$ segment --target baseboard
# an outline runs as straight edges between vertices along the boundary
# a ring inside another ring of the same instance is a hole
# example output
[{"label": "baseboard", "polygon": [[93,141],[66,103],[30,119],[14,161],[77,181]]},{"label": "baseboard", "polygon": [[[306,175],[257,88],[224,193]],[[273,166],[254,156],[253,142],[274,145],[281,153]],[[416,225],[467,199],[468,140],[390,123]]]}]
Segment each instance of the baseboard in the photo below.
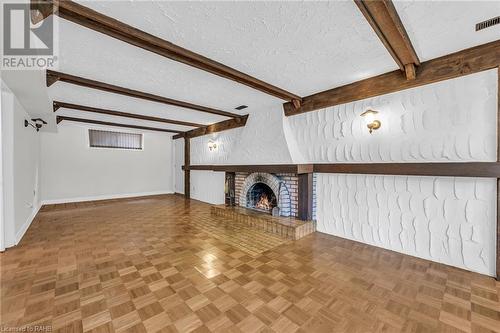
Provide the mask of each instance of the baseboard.
[{"label": "baseboard", "polygon": [[32,223],[39,211],[42,205],[41,204],[36,206],[32,213],[26,221],[21,228],[16,234],[15,238],[15,242],[16,243],[11,246],[15,246],[18,245],[21,240],[28,229]]},{"label": "baseboard", "polygon": [[173,194],[174,192],[170,190],[166,191],[155,191],[147,192],[129,193],[123,194],[105,195],[95,196],[81,197],[58,199],[42,200],[42,205],[48,205],[59,204],[80,202],[91,201],[105,200],[126,198],[147,196],[167,194]]}]

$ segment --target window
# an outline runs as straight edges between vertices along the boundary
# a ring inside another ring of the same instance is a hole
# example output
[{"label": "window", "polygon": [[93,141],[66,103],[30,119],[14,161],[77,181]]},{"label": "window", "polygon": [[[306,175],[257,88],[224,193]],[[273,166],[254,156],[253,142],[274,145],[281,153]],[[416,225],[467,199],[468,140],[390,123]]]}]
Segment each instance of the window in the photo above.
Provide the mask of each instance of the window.
[{"label": "window", "polygon": [[142,150],[142,134],[128,133],[108,131],[98,130],[89,129],[89,143],[90,147],[105,148],[125,149],[138,150]]}]

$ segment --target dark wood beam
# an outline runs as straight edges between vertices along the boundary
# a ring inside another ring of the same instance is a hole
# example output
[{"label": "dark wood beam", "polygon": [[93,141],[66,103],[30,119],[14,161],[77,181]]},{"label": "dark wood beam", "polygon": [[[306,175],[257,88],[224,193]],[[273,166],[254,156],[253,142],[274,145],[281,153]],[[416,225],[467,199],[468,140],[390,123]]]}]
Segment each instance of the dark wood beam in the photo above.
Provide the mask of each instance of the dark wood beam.
[{"label": "dark wood beam", "polygon": [[297,108],[291,103],[286,103],[283,105],[286,116],[291,116],[337,105],[395,92],[424,85],[442,81],[498,67],[500,63],[500,40],[492,42],[471,48],[438,58],[421,63],[416,70],[416,80],[407,80],[398,70],[322,92],[303,98],[301,106]]},{"label": "dark wood beam", "polygon": [[56,116],[56,123],[58,124],[63,121],[69,121],[85,123],[92,124],[110,126],[136,129],[154,131],[173,133],[181,133],[181,131],[167,129],[142,126],[132,125],[117,123],[88,119],[71,117],[63,116]]},{"label": "dark wood beam", "polygon": [[494,162],[459,162],[455,163],[451,163],[363,163],[327,164],[314,164],[314,172],[321,173],[365,174],[388,175],[428,176],[459,177],[479,177],[500,178],[500,163]]},{"label": "dark wood beam", "polygon": [[313,219],[313,173],[298,174],[298,219],[305,221],[309,221]]},{"label": "dark wood beam", "polygon": [[68,103],[57,101],[53,101],[53,111],[56,112],[60,108],[64,108],[82,111],[108,115],[115,116],[137,119],[142,120],[158,122],[167,123],[178,125],[194,127],[201,127],[206,125],[195,123],[182,121],[162,118],[149,116],[138,114],[129,113],[106,109],[104,109],[86,106]]},{"label": "dark wood beam", "polygon": [[189,167],[185,169],[184,170],[184,194],[187,199],[190,199],[190,170],[189,165],[190,167],[190,138],[185,136],[184,141],[184,164]]},{"label": "dark wood beam", "polygon": [[199,105],[164,97],[114,85],[72,75],[51,70],[47,70],[46,77],[46,82],[48,87],[54,83],[60,81],[72,84],[99,90],[123,95],[135,98],[166,104],[198,111],[232,118],[236,117],[240,117],[240,115]]},{"label": "dark wood beam", "polygon": [[497,244],[496,245],[496,280],[500,282],[500,178],[498,179],[497,180],[497,197],[496,204],[497,212],[496,216],[497,224],[496,233],[497,231],[496,240]]},{"label": "dark wood beam", "polygon": [[31,20],[33,24],[36,24],[40,22],[49,16],[52,15],[54,8],[53,2],[50,0],[31,0],[30,5],[30,14]]},{"label": "dark wood beam", "polygon": [[397,64],[401,71],[405,73],[407,79],[411,80],[415,79],[415,66],[419,66],[420,62],[405,29],[395,8],[391,0],[379,0],[375,1],[369,0],[354,0],[360,10],[366,19],[382,42]]},{"label": "dark wood beam", "polygon": [[[497,181],[497,221],[496,254],[496,279],[500,282],[500,177]],[[500,66],[497,71],[497,78],[498,82],[497,89],[498,87],[497,96],[497,162],[500,162]]]},{"label": "dark wood beam", "polygon": [[182,167],[183,170],[187,169],[192,170],[205,170],[227,172],[257,172],[280,173],[292,173],[296,174],[313,173],[313,164],[268,164],[266,165],[191,165],[187,167],[185,166]]},{"label": "dark wood beam", "polygon": [[187,137],[193,138],[196,137],[231,129],[245,126],[248,116],[249,115],[246,115],[216,123],[191,130],[178,135],[174,135],[173,139],[177,139]]},{"label": "dark wood beam", "polygon": [[287,101],[300,100],[300,96],[294,94],[278,87],[272,85],[249,75],[184,48],[133,27],[113,18],[107,16],[82,5],[69,0],[53,1],[57,9],[53,11],[62,18],[130,44],[173,60],[239,83],[273,96]]},{"label": "dark wood beam", "polygon": [[190,165],[189,170],[206,170],[232,172],[258,172],[281,173],[325,173],[358,174],[393,175],[420,176],[464,177],[475,177],[500,178],[500,162],[478,162],[436,163],[353,163],[331,164],[287,164],[249,165]]}]

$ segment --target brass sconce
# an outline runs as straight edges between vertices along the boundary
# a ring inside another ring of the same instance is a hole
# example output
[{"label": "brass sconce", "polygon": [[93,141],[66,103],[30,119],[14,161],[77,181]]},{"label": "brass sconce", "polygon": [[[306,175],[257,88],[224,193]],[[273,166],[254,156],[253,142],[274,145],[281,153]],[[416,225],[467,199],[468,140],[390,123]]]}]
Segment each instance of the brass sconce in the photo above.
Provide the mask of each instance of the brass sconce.
[{"label": "brass sconce", "polygon": [[368,129],[370,134],[375,130],[379,129],[381,127],[381,123],[380,120],[375,119],[376,115],[380,112],[374,110],[368,109],[367,111],[363,112],[360,116],[364,118],[367,124]]},{"label": "brass sconce", "polygon": [[219,148],[218,147],[217,143],[211,140],[208,143],[209,152],[210,151],[215,151]]}]

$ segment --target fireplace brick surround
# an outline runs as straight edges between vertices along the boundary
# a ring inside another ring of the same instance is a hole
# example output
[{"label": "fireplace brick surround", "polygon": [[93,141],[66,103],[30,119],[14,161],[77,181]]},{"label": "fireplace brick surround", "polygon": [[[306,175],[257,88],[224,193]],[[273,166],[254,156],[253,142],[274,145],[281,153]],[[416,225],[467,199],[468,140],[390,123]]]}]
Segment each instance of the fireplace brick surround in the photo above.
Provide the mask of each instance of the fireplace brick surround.
[{"label": "fireplace brick surround", "polygon": [[[270,186],[279,198],[280,216],[289,217],[298,217],[298,177],[296,174],[288,173],[278,173],[274,174],[259,172],[254,173],[244,172],[237,172],[235,175],[235,200],[237,206],[246,207],[246,194],[250,186],[254,184],[256,178],[260,177],[265,179],[265,183]],[[284,185],[278,191],[280,181]]]},{"label": "fireplace brick surround", "polygon": [[[316,188],[316,178],[313,172],[305,173],[300,171],[290,172],[275,170],[257,170],[250,167],[245,170],[226,171],[225,196],[225,205],[212,206],[211,214],[226,218],[237,223],[243,223],[255,229],[274,234],[289,240],[297,240],[316,231],[315,213],[316,207],[316,196],[314,192]],[[271,210],[264,209],[255,205],[256,196],[267,195],[272,193],[273,202],[279,209],[279,216],[271,214]],[[260,184],[261,188],[254,193],[255,186]],[[263,186],[265,192],[260,192]],[[251,201],[247,205],[247,199]]]}]

